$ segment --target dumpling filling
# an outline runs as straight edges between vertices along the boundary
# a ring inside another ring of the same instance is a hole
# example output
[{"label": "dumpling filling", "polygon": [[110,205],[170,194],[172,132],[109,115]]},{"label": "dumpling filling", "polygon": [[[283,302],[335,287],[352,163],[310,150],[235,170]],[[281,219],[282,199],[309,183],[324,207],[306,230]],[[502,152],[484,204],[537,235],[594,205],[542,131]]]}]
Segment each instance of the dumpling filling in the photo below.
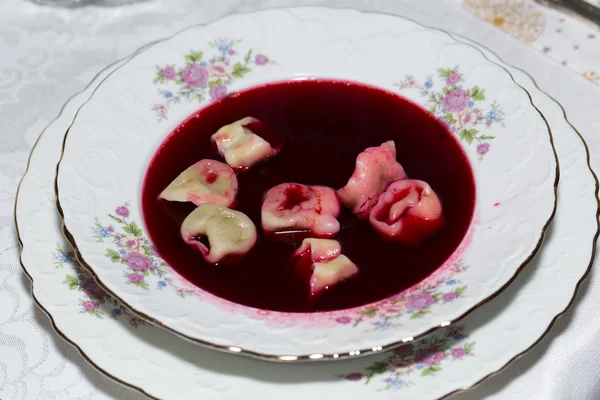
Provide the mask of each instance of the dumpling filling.
[{"label": "dumpling filling", "polygon": [[340,212],[340,205],[334,191],[328,187],[316,186],[308,186],[295,183],[284,183],[271,188],[265,195],[261,212],[262,226],[264,231],[268,233],[274,233],[300,231],[305,232],[311,236],[324,237],[333,236],[339,232],[340,225],[336,218]]}]

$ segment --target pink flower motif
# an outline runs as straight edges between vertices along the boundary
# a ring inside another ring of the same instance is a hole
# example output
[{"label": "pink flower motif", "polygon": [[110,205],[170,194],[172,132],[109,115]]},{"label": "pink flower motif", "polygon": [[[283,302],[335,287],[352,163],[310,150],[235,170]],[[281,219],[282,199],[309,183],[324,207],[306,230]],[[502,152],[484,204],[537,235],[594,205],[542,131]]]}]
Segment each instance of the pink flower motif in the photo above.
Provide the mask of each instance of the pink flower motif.
[{"label": "pink flower motif", "polygon": [[455,72],[451,72],[446,78],[446,84],[449,86],[451,86],[457,83],[461,80],[460,74],[459,74]]},{"label": "pink flower motif", "polygon": [[361,380],[363,376],[362,373],[352,373],[345,375],[345,379],[351,381],[359,381]]},{"label": "pink flower motif", "polygon": [[393,354],[400,355],[404,355],[410,353],[413,349],[413,345],[411,344],[406,344],[402,345],[393,350]]},{"label": "pink flower motif", "polygon": [[392,314],[400,312],[401,310],[397,308],[391,307],[385,310],[386,312]]},{"label": "pink flower motif", "polygon": [[458,294],[454,292],[448,292],[450,293],[445,293],[442,297],[443,301],[446,302],[450,302],[457,298],[458,296]]},{"label": "pink flower motif", "polygon": [[132,273],[133,274],[128,274],[127,276],[130,282],[135,284],[136,283],[143,282],[144,280],[144,275],[140,274]]},{"label": "pink flower motif", "polygon": [[477,146],[476,150],[478,154],[483,156],[484,155],[488,152],[490,148],[490,144],[486,143],[482,143]]},{"label": "pink flower motif", "polygon": [[106,297],[106,293],[102,290],[92,278],[88,278],[83,281],[80,282],[80,286],[82,287],[83,291],[87,296],[97,298],[102,298]]},{"label": "pink flower motif", "polygon": [[430,367],[435,364],[443,360],[445,357],[444,353],[438,349],[434,348],[426,351],[415,356],[415,362],[422,364],[428,367]]},{"label": "pink flower motif", "polygon": [[430,306],[436,302],[435,297],[429,294],[425,293],[420,294],[412,295],[407,298],[407,308],[414,310],[421,310]]},{"label": "pink flower motif", "polygon": [[258,65],[264,65],[268,63],[269,62],[269,58],[266,56],[262,54],[257,54],[255,57],[255,63]]},{"label": "pink flower motif", "polygon": [[120,216],[127,218],[130,214],[130,213],[127,207],[125,206],[120,206],[115,209],[115,213]]},{"label": "pink flower motif", "polygon": [[467,351],[463,348],[461,347],[458,347],[451,349],[451,353],[452,357],[457,358],[461,358],[467,355]]},{"label": "pink flower motif", "polygon": [[99,302],[95,301],[83,301],[81,304],[86,311],[90,311],[90,312],[98,309],[99,307]]},{"label": "pink flower motif", "polygon": [[407,76],[407,77],[403,83],[403,86],[406,88],[413,88],[417,86],[419,84],[414,76]]},{"label": "pink flower motif", "polygon": [[208,71],[197,64],[194,63],[185,67],[181,72],[182,78],[187,85],[191,87],[195,87],[200,86],[207,83],[208,79]]},{"label": "pink flower motif", "polygon": [[108,232],[113,233],[114,231],[114,227],[112,226],[108,226],[107,229]]},{"label": "pink flower motif", "polygon": [[463,129],[468,131],[472,129],[476,126],[477,120],[477,113],[471,109],[467,107],[461,111],[452,113],[452,117],[457,121],[455,127],[457,132],[461,132]]},{"label": "pink flower motif", "polygon": [[154,107],[154,108],[159,114],[166,115],[168,111],[168,109],[166,105],[162,104],[156,104]]},{"label": "pink flower motif", "polygon": [[231,66],[227,63],[223,61],[213,61],[208,65],[207,70],[209,75],[208,81],[215,82],[219,80],[222,82],[226,82],[231,80],[233,70]]},{"label": "pink flower motif", "polygon": [[165,79],[170,80],[174,80],[176,77],[176,72],[174,67],[172,66],[167,66],[161,70],[161,74]]},{"label": "pink flower motif", "polygon": [[491,121],[487,120],[485,123],[486,127],[490,127],[492,123]]},{"label": "pink flower motif", "polygon": [[236,51],[232,49],[230,50],[229,50],[228,54],[231,55],[237,54],[236,53]]},{"label": "pink flower motif", "polygon": [[148,258],[144,255],[134,252],[130,252],[122,257],[126,262],[129,267],[134,270],[140,270],[138,271],[148,270],[152,268],[152,264]]},{"label": "pink flower motif", "polygon": [[341,324],[349,324],[351,321],[352,323],[352,318],[347,316],[342,316],[337,318],[336,317],[335,321]]},{"label": "pink flower motif", "polygon": [[224,85],[216,85],[211,88],[209,92],[210,95],[212,100],[218,100],[227,96],[227,87]]},{"label": "pink flower motif", "polygon": [[471,99],[471,95],[467,95],[463,89],[458,88],[453,90],[446,94],[442,101],[442,105],[445,110],[452,112],[456,112],[461,111],[466,108],[468,104]]}]

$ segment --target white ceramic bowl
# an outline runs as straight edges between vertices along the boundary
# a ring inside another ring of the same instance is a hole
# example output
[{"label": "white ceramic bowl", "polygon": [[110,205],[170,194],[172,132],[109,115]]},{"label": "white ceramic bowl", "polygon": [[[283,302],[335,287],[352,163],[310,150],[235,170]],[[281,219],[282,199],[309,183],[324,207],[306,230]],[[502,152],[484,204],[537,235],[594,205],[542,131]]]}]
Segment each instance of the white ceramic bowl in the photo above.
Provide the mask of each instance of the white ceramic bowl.
[{"label": "white ceramic bowl", "polygon": [[[213,348],[279,361],[338,359],[376,352],[410,341],[467,314],[507,286],[539,248],[556,206],[557,165],[548,126],[525,92],[502,67],[487,60],[478,49],[456,42],[446,34],[421,28],[408,29],[394,17],[337,10],[299,9],[293,11],[275,10],[229,17],[207,26],[189,29],[135,56],[106,79],[80,111],[68,133],[57,179],[58,196],[66,227],[84,265],[88,267],[102,287],[141,316],[184,337]],[[144,231],[140,207],[141,183],[151,156],[170,131],[214,96],[270,82],[309,76],[358,81],[399,93],[442,118],[452,113],[450,128],[458,135],[474,170],[477,191],[475,217],[465,240],[443,266],[417,285],[386,300],[357,308],[326,313],[294,314],[253,309],[221,299],[188,283],[152,251],[152,244]],[[203,59],[209,66],[218,58],[227,71],[226,84],[218,90],[202,86],[192,88],[185,80],[171,79],[172,70],[184,69],[186,60],[204,69]],[[122,240],[123,235],[133,235],[145,247],[143,269],[134,270],[120,260],[129,250]],[[448,112],[444,88],[457,100],[456,111]],[[463,113],[478,117],[475,123],[464,120]],[[439,101],[431,102],[431,94],[437,94]]]}]

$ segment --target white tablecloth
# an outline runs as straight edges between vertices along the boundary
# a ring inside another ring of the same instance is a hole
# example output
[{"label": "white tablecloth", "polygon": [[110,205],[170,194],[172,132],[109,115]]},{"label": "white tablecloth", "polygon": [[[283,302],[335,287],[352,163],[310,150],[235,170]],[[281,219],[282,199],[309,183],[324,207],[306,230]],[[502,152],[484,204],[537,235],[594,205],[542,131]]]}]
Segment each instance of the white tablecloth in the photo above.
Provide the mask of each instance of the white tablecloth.
[{"label": "white tablecloth", "polygon": [[[47,317],[33,305],[28,282],[17,261],[19,251],[13,219],[14,194],[25,167],[29,152],[41,130],[55,117],[66,100],[85,86],[94,75],[106,65],[127,55],[146,42],[170,35],[189,25],[207,22],[231,13],[283,5],[327,5],[406,15],[422,23],[463,35],[488,47],[509,63],[524,69],[534,76],[540,87],[562,103],[571,121],[585,137],[591,150],[593,167],[600,172],[600,30],[553,10],[543,8],[526,0],[356,0],[290,1],[270,0],[155,0],[118,8],[88,7],[66,10],[38,6],[25,0],[0,1],[0,399],[59,399],[142,398],[137,394],[118,386],[87,365],[79,353],[54,333]],[[469,392],[456,395],[455,399],[600,399],[600,320],[597,316],[596,299],[600,294],[600,274],[594,268],[569,312],[560,319],[540,344],[500,373]]]}]

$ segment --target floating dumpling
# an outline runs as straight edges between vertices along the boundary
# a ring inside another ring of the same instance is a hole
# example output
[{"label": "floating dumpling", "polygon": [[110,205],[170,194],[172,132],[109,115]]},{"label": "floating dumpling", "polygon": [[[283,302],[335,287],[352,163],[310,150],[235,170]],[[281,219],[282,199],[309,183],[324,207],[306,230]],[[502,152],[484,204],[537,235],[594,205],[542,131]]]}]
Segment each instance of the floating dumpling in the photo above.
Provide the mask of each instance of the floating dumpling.
[{"label": "floating dumpling", "polygon": [[[207,262],[213,264],[238,259],[248,253],[257,241],[257,234],[255,225],[244,213],[214,204],[203,204],[197,208],[186,217],[181,227],[181,236],[188,245],[200,251]],[[208,238],[208,246],[198,239],[204,237]]]},{"label": "floating dumpling", "polygon": [[357,274],[358,270],[357,266],[347,257],[341,253],[341,245],[337,240],[325,239],[306,238],[293,256],[296,270],[300,276],[310,275],[309,282],[311,296],[314,296],[334,285]]},{"label": "floating dumpling", "polygon": [[225,164],[218,161],[205,159],[194,164],[184,171],[168,185],[158,197],[169,201],[186,202],[191,202],[199,206],[206,203],[210,203],[230,207],[234,202],[238,188],[237,178],[232,168]]},{"label": "floating dumpling", "polygon": [[312,236],[325,237],[333,236],[339,232],[340,225],[336,218],[340,212],[340,205],[334,191],[328,187],[316,186],[308,186],[295,183],[284,183],[271,188],[265,195],[261,212],[262,226],[264,231],[268,233],[295,232],[306,232]]},{"label": "floating dumpling", "polygon": [[430,186],[425,182],[418,180],[400,180],[391,184],[379,198],[378,202],[370,213],[370,223],[383,237],[409,245],[418,245],[424,238],[438,232],[444,225],[444,220],[441,202]]},{"label": "floating dumpling", "polygon": [[[225,158],[227,164],[236,169],[245,169],[249,168],[253,165],[277,154],[281,150],[280,139],[273,140],[276,136],[260,121],[251,117],[247,117],[230,124],[222,127],[210,138],[216,145],[220,155]],[[265,139],[265,137],[273,139],[271,141],[277,143],[271,143]],[[263,135],[259,135],[255,133],[263,133]]]},{"label": "floating dumpling", "polygon": [[379,196],[387,187],[391,183],[397,180],[406,178],[405,171],[401,165],[396,159],[396,150],[394,141],[388,141],[377,147],[368,148],[358,155],[354,172],[352,176],[344,187],[338,190],[337,193],[342,203],[349,207],[360,219],[367,219],[372,208],[377,202]]}]

